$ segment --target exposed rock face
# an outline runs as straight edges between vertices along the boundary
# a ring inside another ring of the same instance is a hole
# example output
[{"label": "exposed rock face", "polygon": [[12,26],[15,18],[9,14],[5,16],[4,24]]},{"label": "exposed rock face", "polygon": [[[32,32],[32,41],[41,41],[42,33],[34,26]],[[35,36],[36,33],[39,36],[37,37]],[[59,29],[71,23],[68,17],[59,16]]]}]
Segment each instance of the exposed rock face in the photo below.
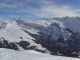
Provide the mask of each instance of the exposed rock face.
[{"label": "exposed rock face", "polygon": [[6,40],[3,38],[1,38],[0,41],[0,48],[6,48],[18,50],[18,49],[17,45],[13,42],[10,42]]},{"label": "exposed rock face", "polygon": [[31,44],[29,42],[25,41],[20,41],[18,44],[24,49],[28,49],[28,46]]},{"label": "exposed rock face", "polygon": [[[57,34],[57,36],[59,36],[59,38],[58,39],[52,38],[52,35],[49,35],[47,37],[44,35],[44,33],[41,32],[38,32],[41,35],[33,34],[29,32],[24,30],[26,33],[28,33],[29,35],[36,39],[36,41],[34,40],[36,43],[41,44],[43,47],[46,47],[48,51],[49,50],[51,52],[51,54],[56,54],[56,55],[65,55],[65,56],[78,56],[79,52],[80,52],[80,38],[74,33],[70,29],[66,28],[64,29],[65,32],[64,33],[66,33],[66,34],[68,38],[64,37],[64,35],[59,35]],[[57,26],[58,29],[60,30],[60,27],[57,25],[56,24],[53,24]],[[65,38],[67,39],[65,40]],[[60,31],[59,32],[60,32]],[[63,34],[63,33],[62,33]],[[70,35],[69,34],[70,34]]]},{"label": "exposed rock face", "polygon": [[[77,21],[75,25],[74,21],[76,20],[73,21],[73,17],[69,18],[71,17],[66,17],[64,18],[58,18],[48,19],[44,19],[32,21],[26,21],[19,19],[14,19],[13,22],[0,23],[0,34],[1,32],[0,38],[1,36],[0,41],[0,48],[7,48],[11,49],[20,50],[20,48],[27,50],[27,49],[31,49],[44,53],[48,53],[54,55],[54,54],[57,55],[69,56],[78,57],[80,52],[80,31],[78,30],[80,25]],[[77,24],[79,25],[76,25]]]}]

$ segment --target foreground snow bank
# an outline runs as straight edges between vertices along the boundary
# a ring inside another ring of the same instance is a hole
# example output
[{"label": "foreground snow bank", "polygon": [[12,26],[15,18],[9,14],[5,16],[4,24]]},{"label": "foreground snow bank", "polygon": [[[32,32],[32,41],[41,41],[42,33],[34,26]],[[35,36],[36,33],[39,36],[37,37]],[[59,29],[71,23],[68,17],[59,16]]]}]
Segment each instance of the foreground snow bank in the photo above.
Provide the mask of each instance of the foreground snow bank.
[{"label": "foreground snow bank", "polygon": [[73,58],[67,57],[55,56],[44,54],[31,50],[23,51],[17,51],[9,49],[6,49],[0,48],[0,60],[80,60],[79,58]]}]

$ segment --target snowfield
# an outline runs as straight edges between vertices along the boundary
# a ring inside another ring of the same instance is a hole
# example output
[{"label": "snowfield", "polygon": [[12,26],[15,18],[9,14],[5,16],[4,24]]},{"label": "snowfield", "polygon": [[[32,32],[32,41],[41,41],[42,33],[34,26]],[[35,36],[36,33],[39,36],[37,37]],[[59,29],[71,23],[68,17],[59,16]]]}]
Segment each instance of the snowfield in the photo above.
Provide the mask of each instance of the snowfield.
[{"label": "snowfield", "polygon": [[[79,60],[79,58],[62,57],[60,56],[59,55],[61,55],[75,57],[80,57],[80,17],[65,17],[61,18],[57,18],[45,19],[46,18],[41,19],[37,19],[33,21],[31,20],[32,21],[26,20],[21,20],[20,18],[16,19],[14,19],[11,23],[10,21],[0,22],[0,60],[72,60],[70,59],[75,60]],[[9,48],[9,51],[8,49],[1,49],[4,48]],[[47,54],[38,53],[41,52],[45,53]],[[19,51],[14,51],[16,50],[21,50]],[[16,49],[14,50],[10,50],[11,49]],[[59,56],[53,56],[55,55],[57,55]],[[36,51],[33,51],[34,50]],[[51,54],[53,55],[50,55]]]},{"label": "snowfield", "polygon": [[54,56],[46,54],[44,54],[31,50],[29,50],[17,51],[9,49],[0,48],[0,60],[80,60],[79,58],[72,58],[68,57]]}]

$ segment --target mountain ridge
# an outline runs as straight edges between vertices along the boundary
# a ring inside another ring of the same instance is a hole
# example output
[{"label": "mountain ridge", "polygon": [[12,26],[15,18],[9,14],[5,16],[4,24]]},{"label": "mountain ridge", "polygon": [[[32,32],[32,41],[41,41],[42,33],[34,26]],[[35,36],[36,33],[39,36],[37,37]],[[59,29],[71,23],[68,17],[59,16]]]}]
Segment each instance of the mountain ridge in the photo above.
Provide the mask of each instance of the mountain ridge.
[{"label": "mountain ridge", "polygon": [[[0,46],[1,44],[0,48],[8,48],[17,50],[26,49],[24,50],[30,49],[38,51],[43,53],[47,53],[55,55],[62,55],[67,56],[78,57],[80,53],[80,37],[79,39],[80,34],[78,33],[80,33],[80,29],[79,27],[80,23],[78,22],[80,19],[80,17],[65,17],[61,18],[54,18],[48,19],[42,18],[44,19],[39,19],[32,21],[21,20],[20,18],[14,19],[12,22],[0,23],[0,28],[1,26],[0,33],[1,33],[0,38]],[[75,22],[76,20],[76,24]]]}]

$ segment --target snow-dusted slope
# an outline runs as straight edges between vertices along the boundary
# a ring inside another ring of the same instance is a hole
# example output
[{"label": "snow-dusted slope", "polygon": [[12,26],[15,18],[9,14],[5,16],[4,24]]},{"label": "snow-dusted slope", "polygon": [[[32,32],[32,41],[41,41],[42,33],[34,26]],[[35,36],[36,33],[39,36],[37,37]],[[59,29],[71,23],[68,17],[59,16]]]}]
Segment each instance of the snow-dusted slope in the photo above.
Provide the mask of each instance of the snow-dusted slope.
[{"label": "snow-dusted slope", "polygon": [[45,54],[40,53],[35,51],[30,50],[24,51],[18,51],[7,49],[1,49],[0,47],[0,60],[80,60],[79,58],[73,58],[65,57],[57,56],[53,56]]},{"label": "snow-dusted slope", "polygon": [[15,19],[11,22],[1,22],[0,25],[0,47],[3,48],[8,48],[18,50],[30,49],[45,53],[53,54],[58,55],[72,56],[79,57],[80,51],[80,39],[79,35],[80,31],[80,26],[79,28],[80,24],[79,22],[80,18],[78,17],[64,17],[62,18],[55,18],[47,19],[43,18],[41,19],[37,19],[33,21],[23,20],[19,19]]},{"label": "snow-dusted slope", "polygon": [[70,17],[66,16],[68,17],[58,18],[53,18],[49,20],[56,20],[62,22],[65,26],[71,30],[76,33],[79,33],[80,35],[80,17]]},{"label": "snow-dusted slope", "polygon": [[[17,43],[21,41],[26,41],[29,42],[30,45],[28,46],[31,47],[31,46],[37,46],[37,48],[45,50],[45,48],[42,48],[42,46],[40,44],[36,44],[33,40],[35,40],[34,38],[30,36],[29,34],[24,32],[24,31],[20,28],[20,26],[18,26],[16,22],[13,21],[13,22],[9,22],[7,21],[7,22],[4,22],[4,24],[2,23],[1,24],[0,27],[3,27],[0,29],[0,38],[2,41],[7,40],[9,44],[9,42],[14,42],[14,43]],[[19,50],[23,49],[18,45],[18,48]],[[5,25],[5,24],[7,24]],[[3,25],[2,25],[3,24]],[[3,43],[2,44],[3,44]]]},{"label": "snow-dusted slope", "polygon": [[28,33],[23,32],[17,24],[12,22],[8,22],[5,28],[0,30],[0,35],[1,33],[0,37],[3,37],[11,42],[16,41],[17,42],[21,41],[20,38],[21,37],[25,38],[24,39],[24,40],[28,38],[32,39],[34,39],[27,34]]}]

